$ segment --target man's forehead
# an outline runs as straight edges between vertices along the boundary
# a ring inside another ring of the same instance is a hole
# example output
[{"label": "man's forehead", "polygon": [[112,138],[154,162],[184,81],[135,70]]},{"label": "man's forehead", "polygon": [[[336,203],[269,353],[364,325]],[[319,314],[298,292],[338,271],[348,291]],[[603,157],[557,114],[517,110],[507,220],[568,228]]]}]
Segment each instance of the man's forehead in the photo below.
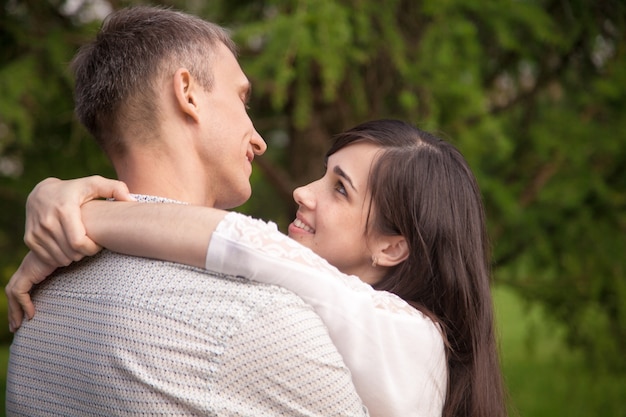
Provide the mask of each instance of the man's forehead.
[{"label": "man's forehead", "polygon": [[216,59],[214,65],[214,71],[218,77],[229,78],[242,90],[250,90],[251,86],[249,81],[245,74],[241,68],[237,59],[231,50],[227,46],[222,43],[221,42],[216,51]]}]

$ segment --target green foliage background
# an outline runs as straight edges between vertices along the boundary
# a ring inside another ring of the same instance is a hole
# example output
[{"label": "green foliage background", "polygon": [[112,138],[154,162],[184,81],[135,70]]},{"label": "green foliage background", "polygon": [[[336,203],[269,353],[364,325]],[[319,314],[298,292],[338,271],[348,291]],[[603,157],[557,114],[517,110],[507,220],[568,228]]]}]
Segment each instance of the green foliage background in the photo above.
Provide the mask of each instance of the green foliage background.
[{"label": "green foliage background", "polygon": [[[290,189],[320,175],[322,158],[331,135],[364,120],[385,117],[401,118],[442,135],[460,148],[475,171],[484,194],[494,252],[494,278],[498,285],[515,293],[529,308],[540,308],[548,323],[554,323],[571,351],[576,352],[589,375],[609,375],[621,382],[626,374],[626,120],[626,5],[620,0],[265,0],[218,0],[206,1],[161,1],[229,27],[241,48],[241,64],[254,85],[252,117],[271,149],[259,159],[253,179],[254,197],[241,209],[284,226],[293,214]],[[97,6],[107,5],[112,9],[140,2],[126,1],[85,1],[70,11],[65,1],[1,0],[0,13],[0,279],[6,283],[25,251],[22,241],[25,198],[36,183],[47,176],[67,178],[92,174],[114,175],[106,159],[73,117],[72,82],[66,67],[77,48],[94,34],[99,25]],[[0,326],[0,337],[8,343],[11,334]]]}]

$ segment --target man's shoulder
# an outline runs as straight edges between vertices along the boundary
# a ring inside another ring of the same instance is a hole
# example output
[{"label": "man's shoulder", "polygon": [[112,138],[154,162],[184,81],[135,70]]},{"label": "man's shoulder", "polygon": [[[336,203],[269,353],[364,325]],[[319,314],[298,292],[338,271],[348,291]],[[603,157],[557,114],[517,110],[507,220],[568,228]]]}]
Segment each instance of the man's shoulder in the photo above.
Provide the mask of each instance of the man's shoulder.
[{"label": "man's shoulder", "polygon": [[217,280],[227,286],[248,288],[252,291],[266,291],[272,293],[296,295],[290,291],[278,286],[254,281],[240,275],[233,275],[179,263],[122,254],[106,250],[103,250],[97,255],[76,264],[77,271],[82,269],[100,275],[104,274],[109,275],[113,273],[123,276],[150,276],[155,282],[164,279],[174,283],[187,278],[203,286],[207,285],[213,286]]},{"label": "man's shoulder", "polygon": [[230,303],[241,306],[243,311],[250,311],[245,306],[253,306],[257,312],[272,306],[280,306],[287,309],[307,310],[312,309],[299,297],[290,291],[278,286],[255,282],[241,276],[230,275],[177,263],[146,258],[131,256],[104,250],[97,255],[57,271],[57,277],[50,282],[50,288],[61,289],[77,294],[108,293],[112,297],[125,297],[131,293],[137,298],[143,297],[154,302],[158,294],[168,295],[161,302],[175,302],[175,299],[184,299],[205,305]]}]

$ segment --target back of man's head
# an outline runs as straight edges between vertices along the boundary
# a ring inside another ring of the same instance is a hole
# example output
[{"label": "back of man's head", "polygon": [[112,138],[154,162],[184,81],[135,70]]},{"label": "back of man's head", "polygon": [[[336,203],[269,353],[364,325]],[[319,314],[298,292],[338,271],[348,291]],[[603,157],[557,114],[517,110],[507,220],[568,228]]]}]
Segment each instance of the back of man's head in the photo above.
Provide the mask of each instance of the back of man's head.
[{"label": "back of man's head", "polygon": [[212,53],[221,41],[235,53],[236,49],[227,32],[221,27],[191,15],[165,8],[140,6],[116,11],[106,18],[95,40],[81,48],[71,64],[76,78],[75,93],[75,110],[80,121],[89,131],[108,155],[124,155],[126,148],[125,140],[143,140],[158,133],[159,119],[163,117],[156,103],[158,88],[163,77],[172,76],[179,67],[187,68],[200,85],[208,90],[212,88]]}]

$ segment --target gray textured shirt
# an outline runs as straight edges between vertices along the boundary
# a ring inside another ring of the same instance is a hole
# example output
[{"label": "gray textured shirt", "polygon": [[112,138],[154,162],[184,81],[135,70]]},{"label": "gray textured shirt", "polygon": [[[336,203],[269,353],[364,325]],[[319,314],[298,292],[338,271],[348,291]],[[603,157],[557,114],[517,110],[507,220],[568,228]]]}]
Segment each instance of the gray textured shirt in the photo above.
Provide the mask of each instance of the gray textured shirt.
[{"label": "gray textured shirt", "polygon": [[12,345],[7,380],[7,416],[19,416],[344,416],[366,415],[344,364],[319,317],[300,298],[281,288],[172,263],[127,256],[104,251],[98,255],[62,269],[38,287],[33,294],[37,314],[17,332]]}]

